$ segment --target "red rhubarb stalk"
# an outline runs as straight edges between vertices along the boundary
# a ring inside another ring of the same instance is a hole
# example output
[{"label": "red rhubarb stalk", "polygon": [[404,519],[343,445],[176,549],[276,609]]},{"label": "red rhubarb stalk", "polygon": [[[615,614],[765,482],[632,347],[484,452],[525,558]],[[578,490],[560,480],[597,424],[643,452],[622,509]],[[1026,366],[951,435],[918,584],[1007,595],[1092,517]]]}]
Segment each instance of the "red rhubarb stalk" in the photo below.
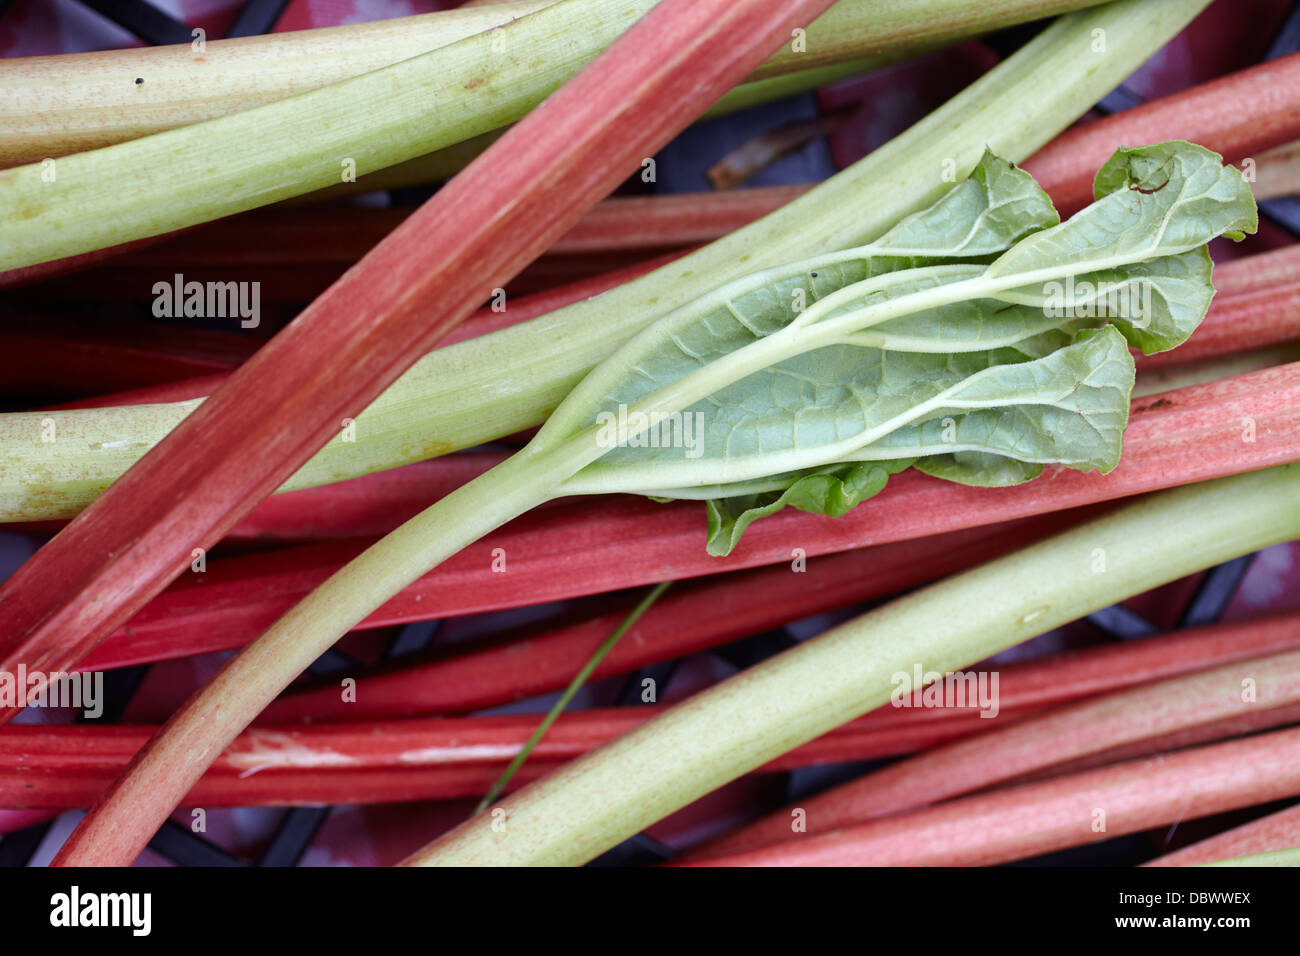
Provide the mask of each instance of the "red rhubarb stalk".
[{"label": "red rhubarb stalk", "polygon": [[[254,211],[191,230],[170,240],[122,257],[113,265],[157,271],[276,266],[350,266],[407,219],[413,210],[400,207],[372,208],[327,206]],[[712,241],[776,210],[812,187],[797,185],[756,188],[722,194],[674,194],[654,196],[609,197],[596,205],[547,248],[547,256],[595,254],[616,251],[654,252]]]},{"label": "red rhubarb stalk", "polygon": [[1237,715],[1105,749],[1016,778],[1016,782],[1027,783],[1145,757],[1160,753],[1178,750],[1300,722],[1300,704],[1292,703],[1265,710],[1242,708]]},{"label": "red rhubarb stalk", "polygon": [[[681,583],[651,608],[595,671],[596,679],[705,650],[809,616],[902,591],[992,558],[1084,518],[1084,514],[1069,514],[840,553],[809,562],[804,573],[794,573],[786,563]],[[418,714],[469,712],[564,687],[627,612],[621,608],[529,638],[470,650],[426,663],[358,677],[356,701],[342,702],[336,684],[291,694],[270,705],[261,718],[270,724],[299,720],[370,719]]]},{"label": "red rhubarb stalk", "polygon": [[[297,720],[372,719],[424,713],[458,713],[494,706],[559,687],[592,649],[600,623],[614,615],[548,632],[535,638],[465,652],[439,660],[358,679],[356,702],[342,704],[336,687],[321,687],[285,696],[265,710],[262,718],[270,724]],[[1257,656],[1300,647],[1300,612],[1286,612],[1153,637],[1136,643],[1100,647],[1002,668],[999,698],[1003,711],[1026,712]],[[707,582],[648,614],[625,645],[611,656],[596,677],[628,672],[642,666],[715,647],[736,638],[725,611],[742,616],[743,634],[776,625],[781,617],[815,613],[813,600],[781,610],[780,581],[766,569]],[[873,717],[889,727],[930,718],[932,710],[886,708],[873,712]],[[744,610],[744,602],[728,596],[761,592],[760,584],[774,590],[772,617]],[[840,607],[849,602],[832,590],[824,604]],[[989,542],[985,560],[1001,552],[1001,545]],[[893,561],[881,561],[881,572],[889,576]],[[724,605],[714,619],[711,602]]]},{"label": "red rhubarb stalk", "polygon": [[[188,378],[165,384],[146,387],[42,406],[46,410],[115,407],[142,404],[162,404],[187,401],[212,395],[229,380],[231,372],[223,372],[214,374]],[[59,527],[67,523],[61,521]]]},{"label": "red rhubarb stalk", "polygon": [[826,834],[784,842],[744,852],[700,860],[693,865],[722,866],[914,865],[957,866],[993,865],[1112,838],[1129,833],[1300,794],[1300,729],[1293,728],[1112,766],[947,802],[943,805],[863,823]]},{"label": "red rhubarb stalk", "polygon": [[590,65],[483,154],[344,276],[0,588],[0,669],[45,672],[68,669],[190,564],[194,548],[208,548],[288,477],[423,353],[551,243],[638,164],[762,60],[794,24],[813,19],[831,0],[700,2],[665,0]]},{"label": "red rhubarb stalk", "polygon": [[1091,202],[1094,173],[1117,146],[1135,142],[1152,142],[1167,139],[1185,139],[1210,148],[1234,163],[1300,138],[1300,53],[1293,53],[1108,117],[1069,129],[1022,164],[1048,191],[1063,217],[1069,215]]},{"label": "red rhubarb stalk", "polygon": [[[456,238],[454,250],[439,250],[457,265],[442,288],[416,272],[384,269],[371,280],[389,282],[407,299],[417,290],[438,289],[440,300],[454,303],[457,285],[486,292],[480,277],[503,278],[513,274],[616,183],[638,156],[648,155],[760,61],[793,26],[811,19],[830,5],[830,0],[733,0],[729,3],[664,0],[578,75],[509,132],[424,207],[434,211],[436,225],[418,237],[434,245]],[[152,760],[147,749],[112,789],[68,840],[56,861],[65,865],[96,864],[133,859],[216,753],[205,745],[177,760]],[[432,343],[413,336],[404,354],[390,355],[389,376],[366,395],[371,399]],[[247,714],[238,706],[228,709],[217,750],[256,716],[260,705]],[[182,736],[206,723],[184,707],[168,725]],[[464,219],[439,199],[449,193],[477,209],[477,215]],[[219,530],[224,530],[276,487],[269,482]],[[333,288],[337,289],[381,256],[391,237]],[[382,367],[377,343],[354,357]],[[315,449],[309,448],[274,477],[281,482]],[[147,803],[136,804],[136,788],[156,773],[159,778],[146,784]],[[457,319],[469,313],[473,298],[463,298]],[[435,258],[424,266],[436,275],[444,263]],[[120,819],[119,808],[131,805],[130,821]],[[282,687],[277,668],[264,677]],[[495,239],[484,249],[474,240],[488,235]],[[393,235],[407,235],[417,215]],[[193,450],[169,439],[159,446]],[[91,637],[106,637],[110,628],[101,626]],[[474,224],[492,226],[476,235]],[[261,702],[260,690],[248,697]],[[527,248],[526,256],[510,253]]]},{"label": "red rhubarb stalk", "polygon": [[1253,255],[1216,265],[1213,274],[1213,281],[1216,288],[1216,298],[1230,297],[1263,289],[1290,285],[1300,282],[1300,243],[1295,243],[1278,249]]},{"label": "red rhubarb stalk", "polygon": [[[577,554],[606,531],[631,534],[657,518],[653,503],[628,500],[606,502],[596,518],[581,520],[586,501],[549,506],[512,524],[503,534],[489,537],[489,550],[475,548],[468,557],[456,557],[394,597],[360,624],[364,628],[523,606],[622,589],[629,570],[641,572],[641,565],[587,564],[559,570],[562,557]],[[367,540],[327,543],[208,562],[205,574],[189,576],[151,602],[128,626],[90,654],[81,667],[95,669],[242,646],[371,542]],[[725,598],[732,615],[706,614],[697,625],[675,632],[674,644],[679,650],[711,633],[706,623],[733,620],[726,629],[737,638],[782,619],[790,620],[858,598],[862,601],[931,580],[945,571],[968,566],[981,559],[981,548],[1007,547],[1034,539],[1032,529],[994,528],[891,544],[808,563],[808,573],[795,575],[785,561],[761,572],[774,590],[744,590],[747,595],[763,594],[764,601],[744,606]],[[557,686],[563,686],[596,646],[586,640],[602,629],[607,635],[618,619],[578,626],[564,644],[577,656],[577,666],[563,671]],[[739,582],[731,574],[712,583],[710,602]],[[505,547],[505,572],[493,572],[493,547]],[[469,681],[460,700],[474,700],[478,685]],[[704,581],[681,585],[682,594],[693,594]],[[1047,519],[1039,528],[1050,529],[1069,519]],[[546,674],[559,675],[561,670],[548,666]],[[525,687],[544,676],[526,677]],[[500,687],[505,671],[491,685]]]},{"label": "red rhubarb stalk", "polygon": [[[366,803],[480,796],[526,743],[540,715],[519,715],[364,722],[313,726],[259,727],[244,731],[218,758],[184,800],[188,805],[221,806],[284,805],[327,802]],[[87,807],[101,794],[158,728],[134,725],[13,725],[0,729],[0,807],[61,808]],[[869,718],[853,721],[772,761],[759,771],[773,772],[820,764],[871,759],[907,753],[978,731],[982,722],[965,714],[909,725],[882,725]],[[645,722],[660,711],[655,705],[592,710],[562,715],[542,739],[511,785],[531,780]]]},{"label": "red rhubarb stalk", "polygon": [[198,328],[184,329],[140,322],[86,323],[46,315],[0,326],[0,347],[6,357],[4,378],[0,391],[9,397],[45,393],[83,395],[154,386],[207,375],[231,372],[256,351],[258,341],[230,332]]}]

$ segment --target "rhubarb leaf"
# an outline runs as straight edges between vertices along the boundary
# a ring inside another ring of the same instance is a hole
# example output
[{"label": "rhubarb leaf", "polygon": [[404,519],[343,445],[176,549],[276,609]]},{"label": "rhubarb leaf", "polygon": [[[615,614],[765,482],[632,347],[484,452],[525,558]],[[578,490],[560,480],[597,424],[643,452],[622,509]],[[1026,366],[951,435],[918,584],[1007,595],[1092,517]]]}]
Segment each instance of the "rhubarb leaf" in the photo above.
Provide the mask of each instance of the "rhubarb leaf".
[{"label": "rhubarb leaf", "polygon": [[[911,464],[930,475],[966,484],[997,486],[1020,483],[1039,474],[1045,462],[1109,472],[1119,460],[1135,368],[1124,338],[1112,328],[1080,332],[1079,341],[1035,361],[991,366],[946,392],[944,407],[933,409],[926,421],[896,429],[881,439],[846,456],[851,462],[831,463],[816,470],[728,485],[655,491],[657,498],[708,498],[708,549],[711,554],[727,555],[750,523],[788,506],[835,517],[882,490],[888,477]],[[882,469],[859,471],[852,462],[880,465]],[[966,411],[973,402],[986,402],[990,407]]]},{"label": "rhubarb leaf", "polygon": [[1121,149],[1103,166],[1097,177],[1097,200],[1060,225],[1030,235],[1003,254],[988,269],[985,278],[995,280],[1015,275],[1051,278],[1068,274],[1081,275],[1192,250],[1221,235],[1237,239],[1257,226],[1257,215],[1248,184],[1236,168],[1222,165],[1222,157],[1203,147],[1177,141],[1129,150]]},{"label": "rhubarb leaf", "polygon": [[[1174,140],[1133,148],[1120,148],[1103,164],[1094,180],[1094,196],[1098,199],[1114,194],[1144,197],[1157,195],[1171,186],[1178,190],[1177,203],[1183,205],[1177,216],[1160,217],[1155,234],[1161,243],[1177,242],[1189,249],[1219,235],[1237,241],[1258,228],[1258,212],[1246,180],[1233,166],[1225,166],[1219,154],[1183,140]],[[1136,202],[1146,208],[1145,200],[1138,198]]]},{"label": "rhubarb leaf", "polygon": [[[1119,153],[1107,166],[1111,189],[1068,222],[1053,225],[1023,173],[986,156],[975,176],[871,246],[823,259],[820,266],[770,270],[720,288],[700,302],[672,313],[634,338],[578,386],[539,435],[539,447],[583,433],[600,448],[562,482],[563,493],[627,492],[709,500],[710,552],[729,552],[749,523],[786,506],[835,515],[883,488],[890,467],[860,468],[854,463],[917,461],[918,469],[945,479],[993,487],[1028,480],[1048,464],[1107,472],[1118,463],[1134,377],[1130,343],[1151,352],[1185,340],[1203,316],[1213,293],[1205,241],[1254,226],[1253,200],[1241,174],[1201,147],[1175,143]],[[989,262],[988,249],[1015,236],[1019,241]],[[1029,210],[1029,220],[1016,226],[1016,209]],[[943,247],[961,255],[924,256]]]},{"label": "rhubarb leaf", "polygon": [[983,277],[999,284],[1019,274],[1039,281],[995,293],[1004,301],[1055,309],[1059,315],[1111,318],[1134,346],[1149,352],[1170,349],[1185,340],[1202,318],[1213,294],[1206,243],[1220,235],[1239,240],[1257,228],[1257,210],[1245,178],[1213,151],[1179,140],[1135,149],[1119,149],[1098,173],[1095,186],[1097,200],[1066,222],[1030,236],[995,260]]},{"label": "rhubarb leaf", "polygon": [[[1135,368],[1124,339],[1114,328],[1079,332],[1078,341],[1028,362],[1015,348],[949,354],[891,352],[849,345],[833,346],[799,355],[724,386],[708,398],[625,440],[565,484],[573,492],[651,492],[662,497],[681,497],[674,489],[749,481],[844,460],[915,457],[969,448],[1007,454],[1031,461],[1063,461],[1078,467],[1110,470],[1118,462]],[[946,435],[945,419],[963,416],[963,435]],[[978,419],[966,415],[979,408],[997,413]],[[611,412],[611,431],[604,441],[615,444]]]}]

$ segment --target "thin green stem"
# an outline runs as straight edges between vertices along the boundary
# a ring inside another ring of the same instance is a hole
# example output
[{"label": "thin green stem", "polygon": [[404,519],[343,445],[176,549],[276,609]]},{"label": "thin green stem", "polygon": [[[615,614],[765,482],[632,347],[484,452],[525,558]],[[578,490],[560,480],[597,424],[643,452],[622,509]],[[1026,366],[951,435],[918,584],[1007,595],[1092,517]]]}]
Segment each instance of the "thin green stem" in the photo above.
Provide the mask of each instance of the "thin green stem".
[{"label": "thin green stem", "polygon": [[[783,209],[641,279],[520,326],[436,351],[425,357],[357,418],[355,442],[333,440],[281,490],[319,485],[439,455],[539,424],[593,366],[655,319],[735,278],[794,259],[866,244],[909,213],[929,205],[976,164],[986,145],[1010,161],[1022,160],[1089,108],[1196,15],[1209,0],[1125,0],[1060,19],[1010,58],[905,133]],[[78,512],[194,408],[194,403],[0,416],[0,521],[68,517]],[[1100,29],[1108,37],[1105,53],[1094,50],[1094,33]]]},{"label": "thin green stem", "polygon": [[472,820],[414,855],[407,863],[422,865],[580,864],[709,792],[789,750],[891,699],[895,675],[921,671],[951,672],[1112,603],[1241,554],[1300,535],[1300,464],[1291,464],[1156,494],[1084,525],[893,602],[727,680],[507,799],[503,804],[505,826],[496,830]]},{"label": "thin green stem", "polygon": [[496,800],[545,734],[606,656],[625,634],[668,588],[672,582],[661,582],[653,587],[619,624],[583,666],[548,712],[532,735],[494,783],[475,809],[475,815],[483,812]]}]

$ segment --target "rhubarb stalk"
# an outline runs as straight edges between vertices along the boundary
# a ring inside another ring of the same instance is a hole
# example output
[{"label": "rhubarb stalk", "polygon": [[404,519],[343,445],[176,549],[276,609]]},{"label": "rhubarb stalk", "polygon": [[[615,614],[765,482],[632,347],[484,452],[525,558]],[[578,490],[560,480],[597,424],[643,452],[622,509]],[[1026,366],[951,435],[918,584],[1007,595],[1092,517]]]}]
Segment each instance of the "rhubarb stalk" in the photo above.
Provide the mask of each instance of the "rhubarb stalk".
[{"label": "rhubarb stalk", "polygon": [[[242,732],[182,799],[187,806],[291,805],[309,803],[361,803],[477,797],[485,791],[536,730],[537,714],[346,723],[321,726],[260,726]],[[0,806],[68,809],[91,806],[157,729],[138,725],[10,725],[0,729]],[[894,756],[979,731],[982,721],[958,714],[954,719],[882,724],[869,718],[850,723],[761,767],[759,772],[778,772],[811,765]],[[657,706],[638,705],[561,715],[513,781],[535,779],[654,717]]]},{"label": "rhubarb stalk", "polygon": [[[22,662],[35,672],[66,670],[192,562],[194,549],[206,549],[359,413],[413,361],[564,231],[629,172],[760,60],[794,24],[816,15],[830,0],[694,4],[669,0],[636,24],[623,40],[505,136],[359,263],[235,374],[229,382],[0,587],[0,669],[13,670]],[[616,20],[624,26],[631,11],[624,8]]]},{"label": "rhubarb stalk", "polygon": [[[312,688],[279,699],[262,714],[265,722],[374,719],[419,714],[468,712],[559,688],[590,651],[594,634],[612,615],[605,615],[583,623],[550,631],[536,638],[466,652],[424,664],[358,678],[356,702],[340,703],[337,685]],[[1122,645],[1111,645],[1002,668],[999,689],[1002,710],[1026,712],[1263,654],[1294,649],[1300,642],[1300,613],[1292,612],[1174,633]],[[777,577],[769,571],[710,582],[651,613],[598,675],[608,676],[721,645],[738,635],[705,615],[708,599],[730,611],[732,587],[744,595],[760,592],[759,584],[775,590]],[[870,716],[890,726],[925,717],[928,711],[885,707]],[[754,633],[780,622],[779,609],[755,627],[752,615],[740,617],[746,632]],[[883,555],[870,576],[891,575],[894,563]],[[798,608],[809,615],[823,608],[810,602]],[[1000,547],[985,553],[985,559],[999,555]],[[836,595],[836,607],[849,602]],[[945,572],[941,563],[936,578]],[[701,625],[693,617],[705,616]]]}]

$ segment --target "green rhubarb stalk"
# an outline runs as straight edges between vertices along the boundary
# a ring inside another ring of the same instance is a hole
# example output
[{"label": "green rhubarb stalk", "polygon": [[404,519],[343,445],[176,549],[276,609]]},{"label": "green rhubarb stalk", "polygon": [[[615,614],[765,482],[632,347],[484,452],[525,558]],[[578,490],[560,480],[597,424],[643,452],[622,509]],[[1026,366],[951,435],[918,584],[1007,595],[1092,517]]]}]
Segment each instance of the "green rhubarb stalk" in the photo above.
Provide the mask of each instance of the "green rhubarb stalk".
[{"label": "green rhubarb stalk", "polygon": [[[563,0],[487,32],[475,34],[402,62],[248,110],[96,150],[15,168],[0,175],[0,270],[48,261],[182,228],[295,196],[459,142],[517,119],[551,93],[654,5],[654,0]],[[525,50],[528,69],[520,69]]]},{"label": "green rhubarb stalk", "polygon": [[[1206,6],[1208,0],[1124,0],[1061,18],[1014,55],[906,132],[781,210],[643,278],[528,323],[431,353],[421,360],[357,418],[355,441],[333,440],[283,487],[282,491],[332,482],[443,454],[537,425],[592,367],[652,321],[722,283],[790,260],[872,241],[904,215],[929,205],[974,167],[986,145],[1011,160],[1022,159],[1044,144],[1113,88]],[[82,509],[187,415],[198,402],[0,416],[0,521],[69,517]],[[1103,52],[1097,48],[1098,30],[1107,38]]]},{"label": "green rhubarb stalk", "polygon": [[[494,28],[553,4],[556,0],[516,0],[483,10],[454,10],[347,26],[171,46],[0,61],[0,166],[10,166],[105,146],[262,105],[380,69]],[[758,79],[795,70],[816,68],[871,53],[874,66],[888,62],[904,49],[912,51],[992,29],[1096,4],[1097,0],[994,0],[973,6],[965,0],[910,0],[882,5],[866,0],[843,0],[808,29],[803,52],[788,48],[756,73]],[[589,23],[571,19],[575,46],[587,47]],[[476,73],[448,74],[457,83],[473,83]],[[518,71],[525,61],[513,58],[507,69]],[[531,49],[526,64],[529,71],[538,67]]]},{"label": "green rhubarb stalk", "polygon": [[14,166],[110,145],[255,107],[388,66],[496,27],[549,5],[555,0],[516,0],[493,9],[455,10],[355,24],[250,37],[210,40],[201,34],[190,43],[50,56],[11,58],[0,61],[0,166]]},{"label": "green rhubarb stalk", "polygon": [[[6,223],[0,248],[0,271],[61,258],[179,229],[298,195],[440,149],[515,121],[550,94],[653,6],[657,0],[560,0],[496,27],[378,69],[250,109],[100,149],[18,167],[0,175],[0,220]],[[928,46],[952,33],[935,9],[962,5],[955,0],[929,0],[900,15],[884,16],[872,0],[844,0],[753,73],[756,80],[857,59],[903,34]],[[987,11],[1014,9],[1033,15],[1080,4],[1004,0],[980,5],[983,16],[958,18],[984,27],[1000,22]]]},{"label": "green rhubarb stalk", "polygon": [[482,820],[471,821],[412,856],[407,863],[421,865],[570,865],[583,863],[681,807],[787,751],[890,700],[895,675],[921,670],[949,673],[1108,605],[1230,558],[1300,536],[1300,464],[1291,464],[1156,494],[1079,527],[895,601],[729,679],[525,789],[503,803],[505,826],[494,829]]},{"label": "green rhubarb stalk", "polygon": [[1300,847],[1294,847],[1203,863],[1195,865],[1205,867],[1300,867]]}]

